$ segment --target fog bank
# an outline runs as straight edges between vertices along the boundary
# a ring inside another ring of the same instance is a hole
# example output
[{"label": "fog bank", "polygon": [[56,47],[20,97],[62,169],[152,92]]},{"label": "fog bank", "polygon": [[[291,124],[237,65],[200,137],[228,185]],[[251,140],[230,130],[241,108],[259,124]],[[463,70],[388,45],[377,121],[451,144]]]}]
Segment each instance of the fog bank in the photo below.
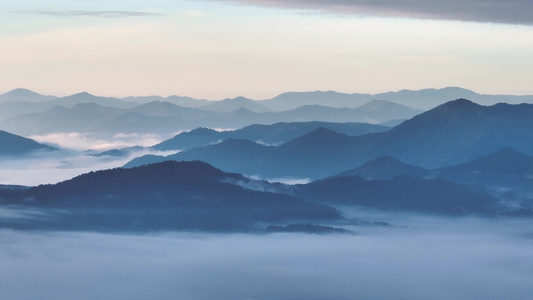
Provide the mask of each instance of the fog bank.
[{"label": "fog bank", "polygon": [[424,217],[399,220],[401,228],[354,228],[359,235],[316,235],[294,234],[250,235],[221,235],[174,233],[143,235],[123,235],[63,232],[21,232],[6,230],[0,231],[0,289],[3,298],[15,300],[26,299],[291,299],[458,299],[529,299],[533,290],[533,222],[520,220],[434,219]]},{"label": "fog bank", "polygon": [[84,152],[67,150],[60,150],[55,152],[43,153],[39,153],[32,156],[15,159],[9,159],[0,160],[0,184],[8,184],[33,186],[41,184],[51,184],[70,179],[76,176],[93,171],[115,168],[122,166],[135,157],[148,154],[164,155],[168,155],[176,153],[176,151],[158,151],[144,150],[133,152],[128,156],[122,157],[100,156],[102,157],[91,156]]}]

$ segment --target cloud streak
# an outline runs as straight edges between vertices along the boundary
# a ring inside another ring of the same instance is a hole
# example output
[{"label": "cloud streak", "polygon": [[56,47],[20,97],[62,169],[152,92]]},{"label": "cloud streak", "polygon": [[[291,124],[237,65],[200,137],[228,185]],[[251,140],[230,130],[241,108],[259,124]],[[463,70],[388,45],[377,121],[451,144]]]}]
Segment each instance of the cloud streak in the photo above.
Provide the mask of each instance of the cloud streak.
[{"label": "cloud streak", "polygon": [[298,0],[291,1],[279,0],[218,0],[226,2],[236,2],[251,5],[294,9],[315,10],[338,14],[361,15],[368,15],[386,17],[401,17],[423,19],[446,20],[482,22],[512,24],[533,25],[533,2],[524,0],[511,0],[507,1],[493,0],[452,0],[448,1],[430,0],[406,0],[402,1],[392,0]]},{"label": "cloud streak", "polygon": [[120,11],[106,10],[100,11],[78,10],[61,11],[43,10],[32,10],[28,11],[23,11],[23,13],[27,13],[34,14],[51,16],[62,17],[92,17],[112,19],[113,18],[138,17],[144,17],[163,16],[163,14],[146,12],[132,11]]}]

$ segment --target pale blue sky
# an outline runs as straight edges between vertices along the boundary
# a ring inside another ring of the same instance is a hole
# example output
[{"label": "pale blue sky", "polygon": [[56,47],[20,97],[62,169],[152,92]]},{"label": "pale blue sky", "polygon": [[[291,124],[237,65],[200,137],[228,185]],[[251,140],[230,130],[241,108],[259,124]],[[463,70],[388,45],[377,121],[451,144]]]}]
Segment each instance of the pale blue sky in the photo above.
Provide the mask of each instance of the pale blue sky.
[{"label": "pale blue sky", "polygon": [[439,88],[449,86],[461,86],[482,93],[533,94],[531,83],[533,76],[533,29],[527,16],[522,16],[519,8],[503,13],[491,23],[489,10],[473,15],[467,6],[463,12],[436,5],[434,10],[427,5],[420,9],[408,1],[400,8],[393,6],[374,7],[363,0],[307,1],[302,0],[292,1],[292,7],[285,7],[286,2],[274,0],[264,1],[179,1],[159,0],[147,1],[101,0],[39,1],[17,0],[0,6],[0,94],[19,87],[28,88],[44,94],[66,95],[82,91],[109,96],[148,95],[155,94],[164,96],[173,94],[212,99],[240,96],[263,100],[287,91],[333,90],[350,93],[355,92],[375,93],[403,89]]}]

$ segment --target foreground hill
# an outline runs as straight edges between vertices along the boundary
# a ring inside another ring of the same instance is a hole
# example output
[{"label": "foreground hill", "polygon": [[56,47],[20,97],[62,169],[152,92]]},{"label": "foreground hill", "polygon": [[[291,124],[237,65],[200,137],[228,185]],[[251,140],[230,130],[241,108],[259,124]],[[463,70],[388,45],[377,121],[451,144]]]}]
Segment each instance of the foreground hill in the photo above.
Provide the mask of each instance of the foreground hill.
[{"label": "foreground hill", "polygon": [[[251,190],[241,187],[249,180],[240,175],[222,172],[205,163],[197,162],[165,162],[143,167],[128,169],[115,169],[88,173],[54,185],[44,185],[24,190],[1,190],[4,205],[21,205],[41,210],[54,216],[45,220],[19,224],[19,227],[88,230],[129,230],[136,231],[178,229],[218,231],[252,230],[256,223],[281,223],[305,220],[313,222],[338,220],[342,216],[334,209],[324,205],[310,203],[291,196]],[[13,227],[18,224],[6,224]]]},{"label": "foreground hill", "polygon": [[16,156],[25,155],[35,151],[45,151],[54,150],[55,148],[42,144],[38,143],[33,140],[16,135],[0,130],[0,156]]},{"label": "foreground hill", "polygon": [[250,179],[238,174],[224,172],[202,162],[166,162],[128,169],[114,169],[88,173],[57,184],[29,187],[0,186],[0,208],[18,209],[25,218],[0,218],[0,227],[28,229],[119,231],[197,230],[215,232],[227,232],[231,231],[250,232],[271,225],[280,225],[276,231],[303,228],[280,227],[289,224],[305,224],[306,231],[323,231],[327,227],[312,225],[317,223],[338,224],[353,224],[332,206],[357,208],[362,207],[383,210],[406,211],[449,215],[482,214],[496,215],[509,212],[500,206],[498,200],[467,186],[440,179],[427,180],[408,176],[401,176],[388,180],[367,180],[353,176],[335,177],[295,186],[276,184]]},{"label": "foreground hill", "polygon": [[[323,128],[292,140],[278,147],[252,146],[246,144],[226,141],[219,144],[193,149],[170,156],[164,159],[181,160],[202,160],[225,170],[270,178],[290,177],[305,178],[321,178],[338,174],[344,171],[356,168],[371,160],[384,155],[390,155],[405,163],[429,169],[435,169],[466,162],[494,152],[504,147],[511,147],[525,154],[533,154],[533,109],[533,104],[522,104],[518,105],[500,104],[488,107],[479,105],[464,99],[458,99],[439,106],[408,120],[388,131],[351,137]],[[239,159],[235,158],[236,153],[247,153]],[[136,162],[132,162],[127,166],[135,166]],[[144,159],[141,163],[150,163]]]}]

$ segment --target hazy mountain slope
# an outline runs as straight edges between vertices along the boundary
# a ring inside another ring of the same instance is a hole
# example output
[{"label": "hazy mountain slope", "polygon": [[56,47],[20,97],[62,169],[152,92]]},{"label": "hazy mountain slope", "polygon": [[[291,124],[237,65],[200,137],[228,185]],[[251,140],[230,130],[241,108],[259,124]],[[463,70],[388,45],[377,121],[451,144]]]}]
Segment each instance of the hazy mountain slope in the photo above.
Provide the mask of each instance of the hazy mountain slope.
[{"label": "hazy mountain slope", "polygon": [[148,116],[138,113],[128,112],[117,116],[106,121],[91,129],[91,131],[110,134],[121,133],[147,133],[172,134],[184,128],[188,128],[193,127],[196,123],[186,119],[177,116],[161,117]]},{"label": "hazy mountain slope", "polygon": [[[246,189],[230,182],[247,181],[242,175],[226,173],[200,162],[164,162],[159,164],[130,169],[115,169],[88,173],[54,185],[43,185],[26,190],[8,191],[0,190],[4,195],[4,204],[18,203],[48,212],[62,211],[47,221],[43,221],[38,224],[39,228],[97,230],[130,230],[139,231],[181,229],[194,229],[214,231],[252,230],[257,222],[280,223],[299,220],[320,221],[341,219],[340,214],[333,208],[323,205],[306,202],[290,196]],[[29,198],[33,200],[29,203],[21,201]],[[32,228],[31,222],[27,227]]]},{"label": "hazy mountain slope", "polygon": [[490,191],[494,194],[505,199],[510,197],[517,199],[521,197],[529,198],[533,197],[533,156],[523,154],[511,148],[507,147],[496,152],[473,160],[465,163],[434,170],[429,170],[414,166],[405,164],[390,156],[383,156],[369,162],[358,168],[344,172],[334,177],[351,176],[357,176],[367,179],[387,180],[402,175],[429,179],[442,178],[463,184],[481,186]]},{"label": "hazy mountain slope", "polygon": [[258,175],[268,178],[292,177],[301,178],[318,178],[335,174],[343,170],[348,166],[359,163],[357,157],[350,154],[351,150],[351,137],[323,128],[319,128],[301,137],[292,140],[278,147],[261,145],[247,140],[237,140],[231,139],[212,145],[192,149],[162,158],[146,157],[133,160],[124,166],[130,167],[148,163],[151,161],[172,160],[182,161],[201,160],[227,171],[242,173],[248,175]]},{"label": "hazy mountain slope", "polygon": [[219,115],[219,114],[208,111],[208,110],[183,107],[164,101],[153,101],[136,107],[129,110],[129,112],[142,114],[147,116],[154,117],[171,117],[175,116],[186,119],[195,120],[201,120],[206,118],[215,117]]},{"label": "hazy mountain slope", "polygon": [[81,132],[89,132],[94,130],[94,128],[109,120],[122,114],[124,110],[112,107],[103,107],[94,103],[80,103],[70,108],[66,108],[62,106],[56,106],[44,112],[39,113],[25,114],[6,120],[0,122],[0,126],[18,134],[28,135],[35,134],[42,134],[52,132],[70,132],[74,131]]},{"label": "hazy mountain slope", "polygon": [[171,133],[196,126],[198,121],[187,119],[181,116],[192,118],[202,118],[210,116],[211,112],[188,108],[182,108],[169,103],[159,102],[153,102],[128,110],[112,107],[104,107],[95,103],[81,103],[69,108],[61,106],[56,106],[44,112],[25,114],[9,119],[0,121],[0,126],[18,134],[27,135],[69,131],[102,133],[106,134],[127,133]]},{"label": "hazy mountain slope", "polygon": [[407,106],[384,100],[373,100],[365,104],[356,108],[357,109],[365,112],[366,118],[369,118],[377,120],[372,123],[376,123],[383,122],[383,120],[406,119],[410,118],[414,116],[423,112],[422,110],[414,110]]},{"label": "hazy mountain slope", "polygon": [[119,99],[110,97],[103,97],[95,96],[86,92],[83,92],[72,95],[51,100],[45,102],[48,105],[53,105],[51,106],[60,105],[69,108],[82,103],[90,103],[97,104],[104,107],[113,107],[125,109],[132,108],[139,105],[139,103],[123,101]]},{"label": "hazy mountain slope", "polygon": [[407,176],[401,176],[388,180],[366,180],[359,177],[346,176],[325,179],[317,181],[298,187],[296,194],[307,199],[324,203],[333,203],[341,205],[360,206],[388,210],[408,210],[456,214],[471,213],[484,213],[496,211],[497,199],[474,191],[466,186],[442,179],[428,180]]},{"label": "hazy mountain slope", "polygon": [[441,172],[466,172],[480,174],[480,173],[509,175],[514,176],[533,176],[533,156],[521,153],[510,147],[505,147],[496,152],[473,160],[466,163],[455,165],[438,170]]},{"label": "hazy mountain slope", "polygon": [[121,100],[129,102],[133,102],[141,104],[145,104],[151,102],[157,101],[164,102],[168,102],[178,106],[192,108],[196,108],[213,102],[215,101],[211,101],[200,99],[195,99],[190,97],[186,97],[173,95],[165,98],[160,96],[135,96],[123,98]]},{"label": "hazy mountain slope", "polygon": [[0,95],[0,102],[41,102],[58,98],[54,96],[43,95],[34,92],[27,89],[18,88],[10,91],[6,93]]},{"label": "hazy mountain slope", "polygon": [[460,99],[449,102],[417,116],[395,127],[390,131],[382,134],[380,140],[375,143],[387,150],[392,155],[405,163],[422,166],[428,168],[436,168],[464,162],[486,155],[508,146],[525,153],[533,153],[533,131],[529,130],[533,125],[533,104],[512,105],[506,104],[499,104],[492,106],[481,106],[465,99]]},{"label": "hazy mountain slope", "polygon": [[165,157],[143,157],[137,158],[129,162],[125,167],[132,167],[150,163],[155,159],[159,161],[165,160],[188,161],[198,160],[197,157],[201,157],[201,160],[206,162],[226,171],[232,172],[235,170],[242,170],[239,172],[248,175],[259,175],[258,170],[262,167],[264,162],[267,158],[275,149],[275,147],[262,145],[246,140],[229,139],[220,143],[212,145],[197,148]]},{"label": "hazy mountain slope", "polygon": [[200,107],[199,108],[212,111],[219,112],[231,112],[236,110],[242,108],[258,113],[269,111],[269,109],[261,104],[261,102],[249,99],[242,97],[236,97],[238,98],[227,99],[216,101]]},{"label": "hazy mountain slope", "polygon": [[275,122],[302,122],[311,121],[334,122],[338,123],[347,122],[379,123],[395,119],[401,119],[410,118],[422,112],[408,107],[392,103],[387,102],[372,107],[373,103],[368,103],[360,108],[339,108],[316,105],[304,105],[290,110],[274,113],[264,113],[256,116],[258,123],[267,124]]},{"label": "hazy mountain slope", "polygon": [[[27,90],[20,90],[23,92],[16,92],[19,90],[14,90],[16,96],[11,95],[7,95],[12,92],[0,96],[0,120],[4,120],[17,117],[25,114],[45,112],[57,106],[61,106],[67,108],[71,108],[79,104],[97,104],[103,107],[120,108],[126,109],[140,105],[137,103],[124,101],[114,98],[99,97],[86,93],[81,93],[65,97],[43,96]],[[5,98],[5,102],[1,100]],[[5,95],[9,97],[2,97]],[[35,116],[40,118],[40,116]]]},{"label": "hazy mountain slope", "polygon": [[[287,177],[320,178],[337,174],[350,169],[356,168],[369,161],[383,155],[390,155],[407,164],[433,169],[469,161],[496,151],[504,147],[509,146],[527,154],[533,153],[533,120],[533,105],[529,104],[514,105],[500,104],[489,107],[481,106],[467,100],[459,99],[444,104],[408,120],[386,132],[350,137],[324,129],[318,129],[278,147],[262,148],[258,146],[242,149],[221,146],[208,146],[201,150],[193,149],[168,157],[168,159],[185,160],[200,159],[226,170],[270,177]],[[224,160],[233,159],[234,151],[246,153],[241,160],[229,165]],[[209,158],[205,157],[205,153],[209,153]]]},{"label": "hazy mountain slope", "polygon": [[506,147],[496,152],[473,160],[466,163],[448,167],[434,171],[434,176],[445,178],[458,182],[469,184],[481,185],[501,196],[505,198],[533,198],[533,156],[521,153],[509,147]]},{"label": "hazy mountain slope", "polygon": [[[310,121],[320,120],[324,121],[345,122],[363,121],[378,122],[391,117],[389,109],[385,108],[369,111],[341,108],[332,108],[316,106],[305,106],[291,111],[275,113],[270,112],[256,113],[243,108],[230,112],[215,112],[202,109],[181,107],[175,105],[168,102],[155,101],[127,109],[105,106],[109,104],[108,98],[97,100],[94,96],[87,94],[79,94],[73,99],[62,98],[35,104],[17,105],[10,109],[9,116],[25,110],[37,112],[31,114],[27,113],[6,119],[0,121],[0,126],[10,131],[23,135],[61,131],[78,131],[103,133],[120,133],[125,131],[118,131],[131,125],[145,132],[149,132],[148,127],[155,133],[164,133],[188,130],[199,127],[224,128],[229,129],[240,128],[254,124],[273,124],[277,122]],[[62,115],[58,115],[58,106],[74,109],[78,106],[92,107],[87,114],[74,114],[68,110]],[[406,108],[393,117],[411,117],[419,112]],[[132,125],[131,116],[136,115],[144,127]],[[107,127],[97,125],[98,121],[101,125],[110,121],[113,125]],[[46,110],[41,110],[46,106],[54,104],[58,104]],[[98,115],[94,115],[95,107],[99,107],[100,111]],[[129,116],[118,117],[122,114],[129,114]],[[129,129],[125,132],[134,132],[134,129]],[[30,105],[33,109],[28,109]]]},{"label": "hazy mountain slope", "polygon": [[260,101],[265,106],[276,111],[281,111],[293,109],[305,105],[319,105],[339,108],[346,107],[354,108],[374,99],[371,94],[346,94],[333,91],[315,91],[313,92],[289,92],[281,94],[271,99]]},{"label": "hazy mountain slope", "polygon": [[168,150],[186,150],[198,147],[209,145],[221,141],[223,136],[225,136],[224,132],[220,132],[215,130],[202,127],[193,130],[181,133],[171,138],[153,146],[154,149],[163,151]]},{"label": "hazy mountain slope", "polygon": [[38,143],[33,140],[16,135],[0,130],[0,156],[17,156],[24,155],[30,153],[34,151],[43,150],[54,150],[54,148],[49,146]]},{"label": "hazy mountain slope", "polygon": [[528,103],[533,103],[533,95],[516,96],[518,95],[490,95],[480,94],[464,88],[456,87],[445,87],[447,88],[435,89],[409,90],[403,90],[395,92],[390,92],[374,95],[375,98],[387,100],[403,104],[412,107],[425,110],[444,103],[453,99],[458,99],[462,98],[471,100],[482,105],[493,105],[502,102],[513,104]]},{"label": "hazy mountain slope", "polygon": [[418,177],[422,178],[430,176],[431,171],[423,168],[402,163],[392,156],[386,155],[372,160],[357,168],[343,172],[334,176],[338,177],[351,176],[357,176],[368,180],[372,179],[383,180],[391,179],[397,176],[404,175],[408,175],[414,177]]},{"label": "hazy mountain slope", "polygon": [[291,92],[285,93],[268,100],[261,101],[261,103],[270,109],[280,111],[294,109],[303,105],[320,105],[340,108],[342,107],[355,108],[375,99],[390,101],[411,107],[416,109],[427,110],[454,99],[464,98],[469,99],[484,105],[493,105],[499,102],[505,102],[513,104],[526,103],[533,103],[533,95],[516,96],[518,95],[487,95],[476,93],[467,89],[456,87],[447,87],[438,89],[404,90],[375,94],[348,94],[331,91],[299,92]]},{"label": "hazy mountain slope", "polygon": [[211,144],[220,142],[227,139],[245,139],[269,145],[278,145],[310,132],[320,127],[327,128],[334,131],[352,136],[360,135],[373,132],[381,132],[391,129],[384,126],[361,123],[339,123],[317,122],[293,122],[289,123],[277,123],[270,125],[251,125],[240,129],[228,131],[217,131],[205,128],[198,128],[191,131],[181,133],[172,138],[152,147],[158,150],[186,150]]},{"label": "hazy mountain slope", "polygon": [[10,102],[0,102],[0,121],[16,117],[21,115],[35,113],[43,112],[52,108],[53,107],[45,103],[47,102],[40,102],[36,103],[21,101],[14,101]]}]

